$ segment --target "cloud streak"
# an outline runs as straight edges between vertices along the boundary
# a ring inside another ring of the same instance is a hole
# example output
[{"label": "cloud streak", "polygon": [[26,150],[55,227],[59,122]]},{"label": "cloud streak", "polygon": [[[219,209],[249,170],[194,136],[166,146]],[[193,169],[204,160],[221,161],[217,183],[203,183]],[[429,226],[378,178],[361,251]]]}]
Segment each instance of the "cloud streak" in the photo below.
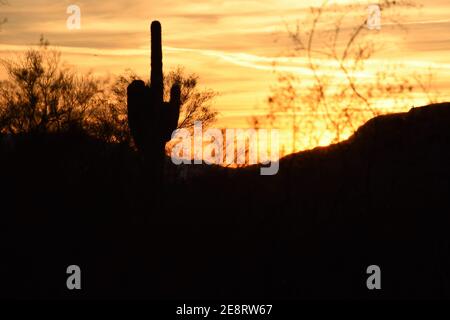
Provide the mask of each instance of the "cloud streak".
[{"label": "cloud streak", "polygon": [[[279,71],[293,72],[305,79],[312,76],[304,57],[293,58],[285,56],[290,45],[284,23],[292,24],[298,19],[304,23],[308,12],[307,6],[320,4],[322,0],[303,1],[281,0],[199,0],[191,1],[169,0],[139,0],[131,2],[127,0],[105,1],[77,0],[82,12],[82,30],[69,32],[65,27],[67,17],[66,8],[73,1],[65,0],[13,0],[9,6],[3,7],[0,17],[6,16],[9,20],[0,33],[0,57],[6,57],[18,52],[22,52],[38,41],[40,34],[44,34],[63,54],[63,59],[83,70],[93,70],[100,74],[118,73],[130,67],[144,76],[148,74],[149,62],[149,22],[155,18],[163,22],[165,67],[169,68],[178,65],[186,66],[187,71],[199,73],[201,83],[222,93],[216,101],[217,108],[222,112],[222,125],[231,125],[227,118],[234,123],[240,122],[235,118],[240,114],[242,124],[255,105],[264,103],[271,85],[277,80],[272,71],[275,62]],[[450,42],[448,38],[450,23],[447,14],[449,7],[447,0],[429,0],[418,13],[407,13],[405,23],[410,32],[405,34],[393,28],[393,24],[383,19],[379,39],[387,43],[380,55],[369,62],[369,69],[374,70],[383,64],[400,62],[409,70],[425,71],[429,67],[439,72],[442,78],[449,79],[450,67]],[[326,73],[336,67],[330,60],[317,61],[324,68],[322,72]],[[333,1],[342,5],[365,1]],[[367,72],[355,75],[363,79],[369,77]],[[447,80],[440,80],[443,88],[448,88]],[[321,28],[331,27],[324,24]]]}]

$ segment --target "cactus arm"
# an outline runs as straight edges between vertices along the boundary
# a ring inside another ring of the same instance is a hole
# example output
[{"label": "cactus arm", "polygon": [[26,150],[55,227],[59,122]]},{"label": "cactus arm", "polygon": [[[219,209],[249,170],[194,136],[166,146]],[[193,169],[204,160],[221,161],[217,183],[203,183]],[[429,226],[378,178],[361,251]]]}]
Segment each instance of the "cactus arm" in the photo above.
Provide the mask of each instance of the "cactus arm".
[{"label": "cactus arm", "polygon": [[170,117],[170,121],[168,125],[168,128],[171,132],[177,129],[180,114],[181,100],[181,89],[179,84],[174,84],[171,89],[170,97],[169,112],[171,116]]},{"label": "cactus arm", "polygon": [[177,83],[171,87],[170,102],[168,103],[164,103],[164,117],[163,122],[164,129],[163,140],[166,142],[170,140],[173,131],[177,129],[178,125],[179,117],[180,113],[181,99],[180,97],[181,93],[180,87]]},{"label": "cactus arm", "polygon": [[128,86],[127,91],[128,118],[128,122],[130,130],[136,145],[140,149],[142,149],[145,143],[147,132],[146,133],[147,127],[145,123],[147,118],[146,111],[145,101],[144,97],[148,94],[148,89],[145,85],[143,81],[139,80],[135,80]]}]

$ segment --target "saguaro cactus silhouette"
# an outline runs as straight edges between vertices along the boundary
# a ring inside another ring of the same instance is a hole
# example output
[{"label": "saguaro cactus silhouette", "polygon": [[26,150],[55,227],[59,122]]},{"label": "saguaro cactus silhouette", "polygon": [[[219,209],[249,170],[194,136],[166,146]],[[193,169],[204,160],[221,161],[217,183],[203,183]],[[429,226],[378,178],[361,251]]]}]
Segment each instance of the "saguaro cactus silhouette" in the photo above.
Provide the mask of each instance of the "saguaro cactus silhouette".
[{"label": "saguaro cactus silhouette", "polygon": [[174,84],[171,89],[169,102],[163,102],[164,93],[161,32],[161,24],[157,21],[153,21],[151,25],[151,73],[149,86],[146,86],[144,82],[140,80],[133,81],[127,88],[128,120],[129,127],[135,143],[140,152],[144,155],[144,159],[147,165],[151,166],[152,177],[155,181],[162,179],[162,175],[166,142],[170,140],[172,132],[177,128],[180,110],[180,84]]}]

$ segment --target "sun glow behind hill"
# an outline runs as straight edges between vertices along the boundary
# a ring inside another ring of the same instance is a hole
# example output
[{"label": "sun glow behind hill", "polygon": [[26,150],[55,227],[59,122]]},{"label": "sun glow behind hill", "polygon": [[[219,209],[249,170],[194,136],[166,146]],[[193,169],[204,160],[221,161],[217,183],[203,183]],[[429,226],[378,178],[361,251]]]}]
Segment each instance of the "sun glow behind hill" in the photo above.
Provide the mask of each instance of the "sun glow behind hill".
[{"label": "sun glow behind hill", "polygon": [[[290,57],[288,51],[291,47],[286,36],[284,22],[291,23],[308,15],[307,7],[319,4],[323,1],[299,1],[295,2],[284,0],[242,1],[201,0],[189,3],[174,0],[158,1],[135,1],[131,4],[123,0],[112,2],[78,1],[82,11],[82,29],[77,31],[70,31],[65,28],[67,2],[46,0],[17,0],[0,9],[0,17],[7,16],[9,20],[0,33],[0,58],[9,57],[25,50],[43,34],[63,53],[63,59],[84,72],[91,70],[98,75],[117,74],[131,68],[146,79],[149,72],[148,25],[150,20],[159,19],[163,24],[164,62],[166,70],[180,65],[185,66],[187,71],[199,74],[202,86],[212,88],[220,93],[213,106],[221,113],[215,127],[248,128],[250,116],[263,116],[267,111],[267,99],[271,87],[277,83],[277,76],[274,70],[295,73],[305,85],[311,80],[311,70],[307,68],[305,57]],[[388,23],[382,24],[382,30],[373,34],[385,44],[381,51],[369,62],[366,70],[354,76],[361,82],[370,81],[375,71],[401,63],[406,70],[424,74],[429,68],[436,76],[435,87],[440,93],[439,100],[450,100],[450,63],[448,31],[450,26],[448,1],[434,0],[425,2],[421,9],[408,10],[404,16],[407,33],[395,29]],[[299,138],[297,149],[329,144],[334,136],[324,129],[321,139],[309,142],[307,137]],[[428,103],[425,94],[417,94],[411,104],[398,111],[407,110],[413,105],[418,106]],[[380,96],[378,106],[385,112],[391,111],[392,99]],[[325,60],[319,62],[324,76],[333,72],[333,63]],[[291,140],[290,133],[287,129],[281,136],[286,152],[290,152]],[[368,1],[333,1],[340,5],[357,2],[364,3]],[[347,132],[340,137],[345,139],[351,132]],[[0,78],[4,78],[6,74],[1,69]]]}]

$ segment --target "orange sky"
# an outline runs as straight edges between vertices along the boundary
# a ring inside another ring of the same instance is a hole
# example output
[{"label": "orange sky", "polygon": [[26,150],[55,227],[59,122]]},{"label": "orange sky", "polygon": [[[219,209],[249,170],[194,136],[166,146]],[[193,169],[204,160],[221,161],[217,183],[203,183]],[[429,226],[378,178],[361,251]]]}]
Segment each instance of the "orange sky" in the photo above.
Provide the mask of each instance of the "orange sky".
[{"label": "orange sky", "polygon": [[[181,65],[200,76],[200,85],[213,89],[221,94],[215,99],[214,108],[221,113],[216,127],[246,127],[249,116],[265,113],[267,97],[276,80],[272,65],[274,61],[280,66],[279,70],[294,72],[303,79],[310,77],[303,57],[295,58],[285,57],[290,46],[287,39],[284,22],[292,23],[296,20],[306,19],[309,6],[318,4],[323,1],[285,0],[133,0],[96,1],[80,0],[9,0],[8,6],[0,6],[0,18],[7,17],[8,21],[0,32],[0,57],[5,57],[22,51],[36,43],[41,33],[63,52],[63,59],[77,67],[81,72],[90,70],[101,75],[122,73],[125,69],[132,69],[144,77],[148,77],[149,69],[149,21],[161,20],[163,27],[164,63],[165,70]],[[420,2],[423,8],[401,11],[408,32],[400,32],[382,20],[382,28],[378,35],[385,46],[369,64],[369,71],[379,69],[386,63],[403,63],[408,70],[426,71],[430,66],[436,74],[436,87],[440,92],[441,100],[450,100],[450,17],[450,4],[448,0],[430,0]],[[66,26],[66,7],[71,4],[77,4],[81,9],[81,30],[68,30]],[[341,5],[349,2],[376,3],[377,1],[349,1],[333,1]],[[417,97],[417,106],[423,102],[423,97]],[[5,78],[4,71],[0,70],[0,79]]]}]

